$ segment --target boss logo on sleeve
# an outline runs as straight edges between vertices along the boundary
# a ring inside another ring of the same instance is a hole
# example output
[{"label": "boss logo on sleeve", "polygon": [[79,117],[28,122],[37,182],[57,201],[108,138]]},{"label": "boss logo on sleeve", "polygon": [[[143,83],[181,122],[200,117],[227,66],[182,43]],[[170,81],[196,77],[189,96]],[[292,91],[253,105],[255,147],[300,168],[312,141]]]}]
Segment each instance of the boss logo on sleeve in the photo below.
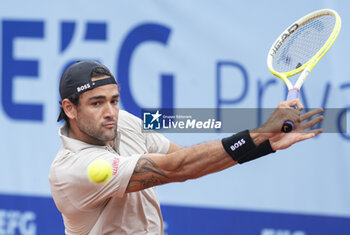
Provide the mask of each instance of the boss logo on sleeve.
[{"label": "boss logo on sleeve", "polygon": [[235,143],[230,146],[230,148],[233,152],[234,151],[238,148],[246,143],[244,139],[242,138],[243,139],[239,140]]},{"label": "boss logo on sleeve", "polygon": [[118,171],[119,165],[120,160],[119,157],[115,157],[113,160],[112,167],[113,171],[113,175],[116,175]]}]

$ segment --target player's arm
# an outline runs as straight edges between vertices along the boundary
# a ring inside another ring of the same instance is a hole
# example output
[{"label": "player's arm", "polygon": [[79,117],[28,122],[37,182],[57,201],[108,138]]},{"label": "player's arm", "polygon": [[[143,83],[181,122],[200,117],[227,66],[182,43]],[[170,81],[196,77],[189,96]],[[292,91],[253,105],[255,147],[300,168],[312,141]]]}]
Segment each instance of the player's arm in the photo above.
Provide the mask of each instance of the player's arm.
[{"label": "player's arm", "polygon": [[[235,165],[239,162],[245,162],[256,158],[255,146],[259,146],[269,140],[268,145],[272,151],[285,148],[299,141],[314,137],[321,130],[315,130],[311,132],[304,132],[303,130],[316,124],[323,119],[318,118],[301,125],[303,120],[321,112],[323,110],[313,111],[308,113],[301,117],[298,110],[291,109],[290,106],[295,105],[301,109],[302,107],[299,100],[282,102],[272,114],[267,123],[253,131],[242,133],[226,138],[221,141],[213,141],[185,148],[166,154],[146,154],[141,156],[130,179],[126,192],[132,192],[158,185],[174,182],[181,182],[189,179],[193,179],[222,170]],[[296,124],[298,132],[286,134],[279,131],[285,120],[291,120]],[[243,136],[246,142],[249,138],[249,147],[239,148],[238,152],[230,151],[230,141],[234,146],[235,142],[239,141]],[[252,155],[250,153],[253,149]]]},{"label": "player's arm", "polygon": [[167,154],[169,154],[177,151],[183,148],[183,147],[178,145],[171,141],[170,142],[169,148]]},{"label": "player's arm", "polygon": [[141,156],[137,163],[132,176],[131,177],[126,192],[132,192],[137,191],[154,186],[174,182],[182,182],[189,179],[193,179],[211,173],[218,171],[237,164],[226,152],[223,147],[221,141],[214,141],[193,146],[181,149],[175,152],[168,154],[146,154]]},{"label": "player's arm", "polygon": [[[132,192],[158,185],[174,182],[182,182],[189,179],[193,179],[212,173],[220,171],[237,164],[238,162],[234,160],[226,151],[221,141],[214,141],[180,149],[180,150],[167,154],[148,154],[142,155],[138,161],[130,180],[126,192]],[[264,140],[265,137],[255,134],[256,138],[257,144]]]}]

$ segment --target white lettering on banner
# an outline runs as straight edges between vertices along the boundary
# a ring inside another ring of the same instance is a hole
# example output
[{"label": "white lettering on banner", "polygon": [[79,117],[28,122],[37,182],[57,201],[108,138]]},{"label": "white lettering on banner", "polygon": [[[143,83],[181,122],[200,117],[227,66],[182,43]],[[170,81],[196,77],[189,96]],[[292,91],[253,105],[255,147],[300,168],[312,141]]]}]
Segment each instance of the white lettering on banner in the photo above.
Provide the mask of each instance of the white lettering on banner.
[{"label": "white lettering on banner", "polygon": [[194,119],[190,120],[187,120],[187,124],[186,122],[187,127],[192,128],[194,128],[196,123],[196,120]]},{"label": "white lettering on banner", "polygon": [[214,119],[209,119],[206,121],[199,121],[195,119],[189,120],[191,119],[189,119],[185,121],[172,121],[170,118],[167,122],[164,118],[163,121],[163,128],[165,129],[176,128],[183,129],[187,128],[186,129],[192,128],[191,129],[197,128],[198,129],[219,129],[222,127],[222,123],[221,121],[217,121]]},{"label": "white lettering on banner", "polygon": [[169,235],[167,232],[168,227],[169,227],[167,222],[165,221],[163,221],[164,227],[164,235]]},{"label": "white lettering on banner", "polygon": [[16,234],[27,235],[35,235],[36,233],[36,225],[35,221],[36,217],[35,213],[31,211],[23,211],[25,212],[14,210],[0,210],[0,235],[12,235]]},{"label": "white lettering on banner", "polygon": [[299,231],[301,230],[294,231],[283,229],[274,229],[266,228],[261,231],[261,235],[305,235],[307,234],[303,231]]}]

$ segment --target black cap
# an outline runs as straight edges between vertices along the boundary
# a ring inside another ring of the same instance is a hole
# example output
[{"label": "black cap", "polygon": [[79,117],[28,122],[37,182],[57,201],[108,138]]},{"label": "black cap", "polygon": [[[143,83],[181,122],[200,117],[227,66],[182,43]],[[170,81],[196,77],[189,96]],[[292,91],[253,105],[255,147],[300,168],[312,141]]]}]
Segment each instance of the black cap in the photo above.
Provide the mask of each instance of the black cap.
[{"label": "black cap", "polygon": [[[60,96],[62,100],[70,97],[75,94],[79,95],[87,91],[99,86],[110,84],[117,84],[116,80],[112,75],[104,79],[92,82],[91,77],[92,71],[96,68],[102,68],[106,70],[111,74],[110,70],[105,66],[95,61],[78,61],[67,68],[63,73],[60,80],[59,90]],[[57,121],[61,121],[64,117],[62,110]]]}]

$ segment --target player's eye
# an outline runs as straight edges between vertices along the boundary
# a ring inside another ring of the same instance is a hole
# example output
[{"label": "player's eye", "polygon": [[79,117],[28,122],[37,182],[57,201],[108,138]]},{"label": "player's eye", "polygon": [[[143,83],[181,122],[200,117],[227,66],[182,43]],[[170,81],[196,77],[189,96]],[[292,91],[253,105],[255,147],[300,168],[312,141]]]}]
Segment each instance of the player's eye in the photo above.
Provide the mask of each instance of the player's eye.
[{"label": "player's eye", "polygon": [[101,102],[99,101],[95,101],[97,102],[93,102],[92,105],[93,106],[100,106],[101,104]]}]

